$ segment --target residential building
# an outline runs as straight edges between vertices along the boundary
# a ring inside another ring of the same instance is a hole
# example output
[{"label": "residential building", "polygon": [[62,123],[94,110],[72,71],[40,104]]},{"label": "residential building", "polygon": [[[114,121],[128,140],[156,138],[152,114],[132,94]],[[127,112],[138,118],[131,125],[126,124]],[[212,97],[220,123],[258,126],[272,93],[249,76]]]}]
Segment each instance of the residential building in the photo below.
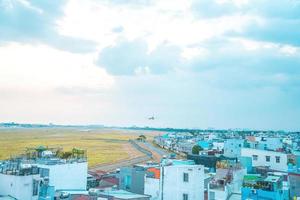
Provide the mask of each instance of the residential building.
[{"label": "residential building", "polygon": [[36,165],[22,164],[18,161],[7,161],[0,164],[0,196],[10,196],[20,200],[38,200],[40,180],[39,170]]},{"label": "residential building", "polygon": [[160,191],[159,200],[193,200],[195,199],[200,200],[204,200],[204,167],[201,165],[197,165],[192,161],[186,160],[188,161],[176,160],[163,160],[161,167],[160,186],[159,185]]},{"label": "residential building", "polygon": [[281,171],[286,172],[288,169],[288,164],[287,166],[288,160],[288,155],[284,153],[280,152],[271,151],[256,149],[246,148],[242,148],[241,153],[242,156],[245,157],[250,157],[252,161],[252,165],[253,167],[262,166],[266,166],[273,170]]},{"label": "residential building", "polygon": [[219,161],[217,164],[217,168],[215,176],[213,177],[212,178],[209,184],[208,189],[208,199],[211,200],[219,200],[228,199],[233,194],[239,194],[241,193],[240,189],[242,185],[244,175],[247,174],[246,169],[242,167],[239,163],[233,164],[232,164],[228,161]]},{"label": "residential building", "polygon": [[86,190],[87,186],[87,172],[88,166],[86,161],[85,160],[81,161],[71,161],[71,160],[67,162],[63,160],[57,159],[48,159],[50,160],[46,160],[40,161],[38,163],[38,167],[42,169],[42,174],[43,172],[45,176],[49,177],[49,185],[55,187],[55,190]]},{"label": "residential building", "polygon": [[229,139],[225,140],[224,145],[224,156],[232,158],[239,158],[241,155],[241,150],[244,144],[244,140],[243,139],[239,139],[233,138],[231,139]]},{"label": "residential building", "polygon": [[144,194],[144,179],[146,171],[147,170],[143,167],[136,166],[132,167],[122,167],[120,170],[118,178],[119,178],[119,187],[120,189],[135,193],[140,194]]},{"label": "residential building", "polygon": [[293,198],[297,197],[300,198],[300,174],[298,173],[289,173],[289,177],[290,193],[290,197]]},{"label": "residential building", "polygon": [[252,175],[245,175],[244,178],[242,189],[242,200],[247,200],[251,199],[256,200],[262,199],[275,200],[287,200],[289,199],[288,192],[283,190],[283,177],[281,176],[274,175],[270,175],[266,177],[262,177],[261,175],[254,174]]},{"label": "residential building", "polygon": [[160,169],[159,167],[157,168],[151,168],[147,169],[147,171],[145,179],[145,183],[144,194],[149,195],[151,196],[150,200],[159,200],[160,181]]}]

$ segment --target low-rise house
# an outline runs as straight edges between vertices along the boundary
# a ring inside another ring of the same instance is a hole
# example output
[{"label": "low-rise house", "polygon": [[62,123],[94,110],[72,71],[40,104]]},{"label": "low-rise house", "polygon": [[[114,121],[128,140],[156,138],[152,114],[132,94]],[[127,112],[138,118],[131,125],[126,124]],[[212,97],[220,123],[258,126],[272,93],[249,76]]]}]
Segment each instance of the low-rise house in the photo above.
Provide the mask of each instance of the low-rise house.
[{"label": "low-rise house", "polygon": [[283,147],[282,139],[281,138],[273,137],[261,137],[260,141],[257,142],[259,142],[258,147],[260,149],[266,150],[270,150],[274,151],[281,150]]},{"label": "low-rise house", "polygon": [[190,141],[180,141],[182,142],[178,142],[176,150],[178,152],[187,153],[191,153],[192,151],[193,146],[197,143]]},{"label": "low-rise house", "polygon": [[289,173],[289,177],[290,193],[290,197],[293,198],[297,197],[300,198],[300,174],[298,173]]},{"label": "low-rise house", "polygon": [[16,162],[12,161],[8,161],[1,163],[0,172],[0,196],[10,196],[21,200],[37,200],[39,194],[40,176],[38,167],[35,165],[26,164],[22,164],[16,160]]},{"label": "low-rise house", "polygon": [[284,153],[280,152],[271,151],[256,149],[246,148],[242,148],[241,153],[242,156],[245,157],[249,157],[251,158],[253,167],[262,166],[266,166],[271,168],[269,169],[286,172],[288,171],[288,155]]},{"label": "low-rise house", "polygon": [[120,189],[135,193],[140,194],[144,194],[144,179],[146,171],[147,170],[143,167],[136,166],[132,167],[122,167],[120,170],[118,178],[119,178],[119,187]]},{"label": "low-rise house", "polygon": [[241,193],[240,189],[242,185],[244,175],[247,173],[245,168],[242,168],[241,165],[237,164],[231,164],[227,161],[222,161],[217,163],[217,168],[215,176],[212,179],[209,184],[208,191],[208,199],[211,200],[220,200],[227,199],[233,194],[239,194]]},{"label": "low-rise house", "polygon": [[159,196],[160,182],[160,167],[155,167],[157,168],[151,168],[147,169],[147,171],[145,179],[145,191],[144,193],[151,196],[150,200],[159,200]]},{"label": "low-rise house", "polygon": [[203,140],[198,141],[197,143],[202,149],[207,150],[211,149],[212,147],[212,143],[209,141]]},{"label": "low-rise house", "polygon": [[224,142],[222,141],[213,141],[212,144],[212,146],[213,144],[212,149],[219,151],[223,151],[224,149]]},{"label": "low-rise house", "polygon": [[204,167],[201,165],[195,165],[194,161],[186,160],[188,161],[178,160],[163,160],[161,168],[160,189],[160,198],[165,200],[169,199],[176,200],[187,200],[191,199],[204,200]]},{"label": "low-rise house", "polygon": [[245,175],[244,177],[242,189],[242,200],[255,199],[259,199],[280,200],[288,200],[289,198],[288,191],[284,190],[283,185],[283,177],[281,176],[274,175],[270,175],[266,177],[262,177],[261,175]]},{"label": "low-rise house", "polygon": [[28,149],[25,155],[5,161],[0,164],[0,195],[9,195],[20,200],[33,200],[37,199],[42,200],[53,200],[55,193],[64,190],[86,191],[87,183],[87,163],[84,150],[74,149],[66,154],[67,156],[64,158],[57,156],[57,151],[55,154],[53,149],[49,149],[41,146],[37,148]]},{"label": "low-rise house", "polygon": [[225,140],[224,145],[224,156],[232,158],[239,158],[241,155],[241,149],[242,149],[244,144],[244,140],[243,139],[239,139],[234,138],[230,139]]},{"label": "low-rise house", "polygon": [[[175,200],[189,200],[193,199],[202,200],[204,199],[204,167],[201,165],[195,165],[194,161],[188,160],[179,160],[165,159],[161,161],[161,165],[159,169],[159,174],[156,168],[155,173],[147,173],[145,180],[145,194],[152,195],[151,200],[166,200],[170,199]],[[158,174],[160,175],[158,180]]]}]

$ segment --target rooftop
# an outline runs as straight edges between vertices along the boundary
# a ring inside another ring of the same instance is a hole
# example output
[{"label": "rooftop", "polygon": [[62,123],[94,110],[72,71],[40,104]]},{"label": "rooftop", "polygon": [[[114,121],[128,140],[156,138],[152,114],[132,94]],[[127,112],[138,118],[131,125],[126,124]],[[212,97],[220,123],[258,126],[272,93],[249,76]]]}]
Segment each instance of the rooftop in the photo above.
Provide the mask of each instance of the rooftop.
[{"label": "rooftop", "polygon": [[10,196],[0,196],[0,200],[16,200],[16,199]]},{"label": "rooftop", "polygon": [[256,174],[249,174],[244,176],[244,181],[256,181],[260,179],[262,177],[260,175]]},{"label": "rooftop", "polygon": [[277,182],[281,179],[280,178],[279,176],[268,176],[267,179],[266,177],[264,181],[271,182]]},{"label": "rooftop", "polygon": [[124,199],[128,199],[145,198],[150,196],[146,195],[142,195],[133,193],[123,190],[112,190],[110,191],[104,191],[99,193],[100,195],[111,196],[116,197],[114,198]]},{"label": "rooftop", "polygon": [[195,162],[192,160],[183,160],[167,159],[163,159],[161,162],[162,165],[168,166],[173,165],[173,166],[176,165],[195,165]]}]

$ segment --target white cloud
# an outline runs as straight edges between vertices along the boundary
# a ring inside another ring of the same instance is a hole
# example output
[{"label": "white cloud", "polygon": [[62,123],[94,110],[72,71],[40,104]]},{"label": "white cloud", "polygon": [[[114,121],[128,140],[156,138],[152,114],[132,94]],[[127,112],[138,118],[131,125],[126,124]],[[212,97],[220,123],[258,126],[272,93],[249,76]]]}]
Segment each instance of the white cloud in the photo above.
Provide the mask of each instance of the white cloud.
[{"label": "white cloud", "polygon": [[93,63],[93,55],[80,55],[58,50],[42,45],[35,46],[27,45],[23,45],[15,43],[11,43],[0,47],[0,53],[1,57],[0,64],[0,88],[21,88],[34,90],[35,89],[48,89],[67,88],[74,89],[78,88],[97,91],[97,90],[108,89],[113,85],[113,78],[108,75],[103,69],[96,67]]},{"label": "white cloud", "polygon": [[73,54],[68,52],[62,51],[42,45],[33,46],[11,43],[5,46],[0,46],[0,111],[0,121],[12,121],[34,123],[47,123],[51,122],[65,124],[77,124],[109,122],[105,121],[107,113],[113,110],[113,106],[110,104],[109,91],[114,88],[114,78],[107,74],[104,69],[98,67],[93,64],[93,59],[94,55],[87,55]]},{"label": "white cloud", "polygon": [[[185,47],[192,44],[198,43],[211,38],[221,36],[226,32],[232,30],[238,31],[250,22],[257,19],[252,16],[242,16],[238,15],[220,18],[220,19],[203,20],[195,18],[191,10],[191,5],[192,1],[168,0],[160,1],[154,1],[153,5],[143,6],[138,8],[127,6],[126,7],[113,5],[99,1],[90,1],[88,0],[83,3],[79,0],[69,1],[65,9],[65,14],[63,18],[58,21],[58,30],[60,34],[97,41],[99,45],[99,50],[107,46],[114,45],[118,38],[123,38],[127,40],[133,40],[142,38],[148,42],[149,51],[151,51],[161,44],[167,41],[169,44]],[[122,33],[114,33],[113,30],[116,27],[123,27]]]}]

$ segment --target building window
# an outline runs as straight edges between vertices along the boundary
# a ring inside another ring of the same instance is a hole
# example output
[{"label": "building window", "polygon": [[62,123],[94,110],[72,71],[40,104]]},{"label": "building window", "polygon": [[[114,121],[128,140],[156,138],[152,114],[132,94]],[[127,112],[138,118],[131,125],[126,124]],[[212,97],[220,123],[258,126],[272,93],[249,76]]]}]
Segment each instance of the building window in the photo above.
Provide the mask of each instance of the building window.
[{"label": "building window", "polygon": [[185,182],[189,182],[189,174],[187,173],[183,173],[183,181]]},{"label": "building window", "polygon": [[276,163],[280,163],[280,156],[275,156],[276,160]]},{"label": "building window", "polygon": [[257,161],[258,159],[258,155],[253,155],[252,158],[253,156],[253,160]]},{"label": "building window", "polygon": [[266,162],[270,162],[270,156],[266,156]]},{"label": "building window", "polygon": [[39,181],[35,180],[33,180],[33,191],[32,195],[35,196],[39,195],[38,194],[38,189]]},{"label": "building window", "polygon": [[183,200],[188,200],[188,194],[185,194],[184,192],[183,196]]}]

